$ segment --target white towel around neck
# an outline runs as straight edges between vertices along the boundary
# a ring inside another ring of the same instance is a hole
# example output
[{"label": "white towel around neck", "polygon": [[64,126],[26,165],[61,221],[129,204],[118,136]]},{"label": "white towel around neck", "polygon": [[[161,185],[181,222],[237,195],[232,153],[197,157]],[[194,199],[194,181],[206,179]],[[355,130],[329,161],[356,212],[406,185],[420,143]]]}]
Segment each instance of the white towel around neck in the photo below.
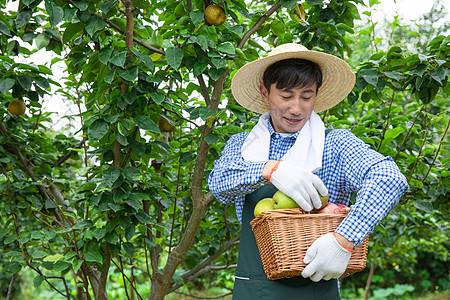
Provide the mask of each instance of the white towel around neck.
[{"label": "white towel around neck", "polygon": [[[309,170],[314,173],[318,171],[322,166],[322,159],[325,137],[325,127],[320,117],[313,111],[311,116],[302,128],[294,144],[282,158],[282,161],[290,162],[301,167]],[[270,117],[270,110],[261,116],[258,122],[251,131],[244,142],[241,151],[244,160],[251,161],[263,161],[268,160],[270,144],[270,136],[268,128],[268,120]]]}]

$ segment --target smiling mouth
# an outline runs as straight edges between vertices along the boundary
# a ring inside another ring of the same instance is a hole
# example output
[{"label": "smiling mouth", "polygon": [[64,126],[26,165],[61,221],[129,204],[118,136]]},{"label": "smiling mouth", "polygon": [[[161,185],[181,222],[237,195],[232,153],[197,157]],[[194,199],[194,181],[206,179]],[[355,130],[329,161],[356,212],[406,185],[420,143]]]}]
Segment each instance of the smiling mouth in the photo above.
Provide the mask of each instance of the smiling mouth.
[{"label": "smiling mouth", "polygon": [[286,118],[285,119],[290,123],[295,123],[295,124],[300,122],[303,120],[301,119]]}]

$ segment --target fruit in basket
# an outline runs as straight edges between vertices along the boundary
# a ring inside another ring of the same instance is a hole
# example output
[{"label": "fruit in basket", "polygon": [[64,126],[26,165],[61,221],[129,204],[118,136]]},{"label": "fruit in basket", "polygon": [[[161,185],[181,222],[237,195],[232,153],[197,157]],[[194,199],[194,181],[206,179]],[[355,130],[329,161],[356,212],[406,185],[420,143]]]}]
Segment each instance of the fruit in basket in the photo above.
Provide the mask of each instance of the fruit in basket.
[{"label": "fruit in basket", "polygon": [[318,211],[317,214],[333,214],[348,213],[350,210],[350,208],[342,204],[338,205],[335,204],[330,202],[331,203],[327,203],[327,205],[323,208]]},{"label": "fruit in basket", "polygon": [[255,217],[266,210],[273,210],[274,208],[272,202],[272,198],[264,198],[257,203],[254,210],[254,215]]},{"label": "fruit in basket", "polygon": [[319,195],[319,197],[321,201],[322,205],[320,209],[324,208],[328,203],[329,199],[329,194],[328,194],[324,196],[323,196],[317,191]]},{"label": "fruit in basket", "polygon": [[343,212],[349,213],[351,209],[349,209],[351,208],[342,204],[338,204],[338,207],[342,208],[340,209],[345,211]]},{"label": "fruit in basket", "polygon": [[286,195],[282,192],[281,191],[277,191],[273,196],[273,207],[276,209],[285,209],[298,208],[299,206],[292,198]]}]

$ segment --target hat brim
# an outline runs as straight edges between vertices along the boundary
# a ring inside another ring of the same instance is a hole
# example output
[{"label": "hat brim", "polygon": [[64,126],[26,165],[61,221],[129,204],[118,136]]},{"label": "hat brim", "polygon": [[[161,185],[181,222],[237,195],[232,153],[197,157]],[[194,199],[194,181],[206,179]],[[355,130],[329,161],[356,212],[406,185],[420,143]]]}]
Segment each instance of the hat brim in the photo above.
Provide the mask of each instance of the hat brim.
[{"label": "hat brim", "polygon": [[231,89],[234,97],[239,104],[245,108],[258,113],[262,114],[269,110],[269,107],[263,100],[260,93],[260,86],[264,71],[272,64],[278,61],[286,59],[297,58],[309,60],[317,64],[321,68],[323,78],[322,83],[317,95],[314,110],[317,113],[324,111],[333,107],[341,101],[350,93],[354,86],[356,78],[349,65],[341,59],[332,55],[316,51],[309,50],[301,51],[296,50],[294,51],[287,51],[261,58],[245,65],[237,71],[232,79]]}]

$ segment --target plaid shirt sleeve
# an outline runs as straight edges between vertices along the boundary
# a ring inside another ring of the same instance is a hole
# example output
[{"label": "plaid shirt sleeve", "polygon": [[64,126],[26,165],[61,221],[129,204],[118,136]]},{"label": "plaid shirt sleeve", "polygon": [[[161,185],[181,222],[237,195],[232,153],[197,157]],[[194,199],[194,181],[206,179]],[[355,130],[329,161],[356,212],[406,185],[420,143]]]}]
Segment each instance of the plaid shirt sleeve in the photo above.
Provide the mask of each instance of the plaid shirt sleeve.
[{"label": "plaid shirt sleeve", "polygon": [[333,130],[327,137],[325,145],[322,169],[317,173],[329,190],[330,202],[348,205],[351,193],[356,193],[356,202],[351,207],[351,211],[335,231],[349,240],[355,242],[355,247],[361,243],[364,239],[380,222],[398,202],[402,194],[409,189],[406,179],[392,159],[368,148],[370,147],[347,130]]},{"label": "plaid shirt sleeve", "polygon": [[241,220],[243,205],[245,200],[245,195],[251,193],[261,186],[267,184],[267,180],[261,176],[264,165],[267,161],[253,162],[244,160],[241,154],[241,148],[249,132],[242,132],[231,137],[228,141],[224,149],[220,158],[214,162],[214,168],[210,174],[208,180],[209,188],[220,202],[227,204],[235,201],[237,217]]}]

